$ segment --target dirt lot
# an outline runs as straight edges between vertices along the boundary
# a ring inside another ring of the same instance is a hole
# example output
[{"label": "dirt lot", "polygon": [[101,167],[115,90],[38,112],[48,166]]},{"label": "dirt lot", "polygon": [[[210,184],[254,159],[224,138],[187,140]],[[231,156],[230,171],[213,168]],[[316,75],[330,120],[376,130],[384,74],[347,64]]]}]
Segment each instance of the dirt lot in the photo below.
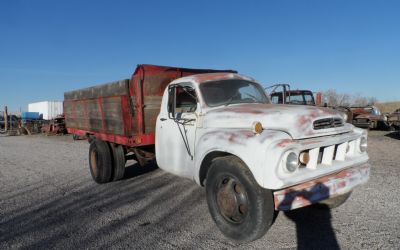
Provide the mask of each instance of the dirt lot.
[{"label": "dirt lot", "polygon": [[73,141],[70,136],[58,137],[33,136],[17,137],[0,137],[0,249],[34,248],[81,249],[93,248],[168,249],[228,249],[232,248],[251,249],[309,249],[313,248],[372,249],[397,249],[400,245],[400,198],[399,194],[400,164],[400,136],[394,133],[371,131],[369,142],[369,153],[373,167],[370,180],[367,184],[356,189],[349,200],[342,206],[329,212],[320,211],[310,208],[299,209],[285,214],[281,212],[276,222],[264,237],[249,244],[235,244],[224,238],[214,224],[208,212],[204,189],[197,186],[191,181],[179,178],[155,168],[139,168],[132,162],[128,162],[127,172],[124,180],[104,185],[97,185],[91,180],[87,159],[89,144],[85,141]]}]

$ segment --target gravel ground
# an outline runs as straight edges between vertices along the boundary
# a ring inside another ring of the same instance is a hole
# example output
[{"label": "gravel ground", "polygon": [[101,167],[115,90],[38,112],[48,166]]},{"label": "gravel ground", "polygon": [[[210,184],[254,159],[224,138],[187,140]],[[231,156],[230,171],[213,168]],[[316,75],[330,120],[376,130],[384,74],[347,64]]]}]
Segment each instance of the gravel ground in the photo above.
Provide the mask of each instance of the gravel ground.
[{"label": "gravel ground", "polygon": [[369,138],[369,153],[373,167],[370,182],[356,189],[348,201],[340,207],[329,211],[320,211],[307,207],[284,214],[280,213],[275,223],[264,237],[249,244],[239,244],[231,242],[224,237],[215,226],[208,212],[204,189],[185,179],[179,178],[155,168],[141,168],[129,160],[125,178],[120,181],[103,185],[94,184],[89,173],[87,157],[89,145],[86,141],[73,141],[70,136],[38,136],[0,137],[0,249],[32,249],[39,248],[54,249],[120,248],[143,249],[229,249],[233,248],[246,249],[333,249],[339,247],[343,249],[398,249],[400,245],[400,199],[398,193],[398,185],[400,177],[400,136],[395,133],[372,131]]}]

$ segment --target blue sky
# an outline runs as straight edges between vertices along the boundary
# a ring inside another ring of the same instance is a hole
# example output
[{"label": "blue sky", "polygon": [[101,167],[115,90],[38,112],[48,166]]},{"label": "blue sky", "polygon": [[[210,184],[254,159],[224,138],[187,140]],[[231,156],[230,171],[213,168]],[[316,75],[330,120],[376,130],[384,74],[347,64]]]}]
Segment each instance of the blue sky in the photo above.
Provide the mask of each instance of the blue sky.
[{"label": "blue sky", "polygon": [[29,102],[63,99],[63,92],[120,79],[129,78],[137,64],[143,63],[198,68],[233,69],[255,78],[266,86],[276,83],[290,83],[293,88],[309,89],[315,91],[335,89],[339,92],[377,97],[380,101],[400,100],[400,1],[233,1],[150,1],[99,1],[47,1],[9,0],[0,2],[0,110],[7,104],[13,111],[26,109]]}]

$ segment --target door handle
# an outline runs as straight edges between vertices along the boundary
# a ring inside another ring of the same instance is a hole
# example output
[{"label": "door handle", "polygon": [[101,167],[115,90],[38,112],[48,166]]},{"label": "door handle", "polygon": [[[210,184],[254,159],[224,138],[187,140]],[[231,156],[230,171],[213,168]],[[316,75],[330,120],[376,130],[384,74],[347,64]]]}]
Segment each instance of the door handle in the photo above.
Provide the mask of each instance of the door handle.
[{"label": "door handle", "polygon": [[160,118],[160,121],[166,121],[168,119],[164,118]]}]

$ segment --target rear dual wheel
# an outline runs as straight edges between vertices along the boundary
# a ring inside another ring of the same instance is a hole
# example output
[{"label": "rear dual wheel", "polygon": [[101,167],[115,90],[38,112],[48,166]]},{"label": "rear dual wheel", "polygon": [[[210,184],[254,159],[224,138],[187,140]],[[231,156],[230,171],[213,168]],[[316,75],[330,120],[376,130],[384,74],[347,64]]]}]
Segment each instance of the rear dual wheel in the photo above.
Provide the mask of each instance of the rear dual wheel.
[{"label": "rear dual wheel", "polygon": [[94,181],[100,184],[118,180],[124,176],[125,164],[125,155],[123,149],[121,145],[111,144],[107,143],[107,142],[94,139],[90,144],[89,153],[89,165],[91,174]]},{"label": "rear dual wheel", "polygon": [[125,170],[125,165],[126,161],[125,158],[125,154],[122,146],[117,144],[112,144],[114,143],[110,144],[110,145],[113,158],[113,166],[112,181],[115,181],[120,179],[123,178]]}]

